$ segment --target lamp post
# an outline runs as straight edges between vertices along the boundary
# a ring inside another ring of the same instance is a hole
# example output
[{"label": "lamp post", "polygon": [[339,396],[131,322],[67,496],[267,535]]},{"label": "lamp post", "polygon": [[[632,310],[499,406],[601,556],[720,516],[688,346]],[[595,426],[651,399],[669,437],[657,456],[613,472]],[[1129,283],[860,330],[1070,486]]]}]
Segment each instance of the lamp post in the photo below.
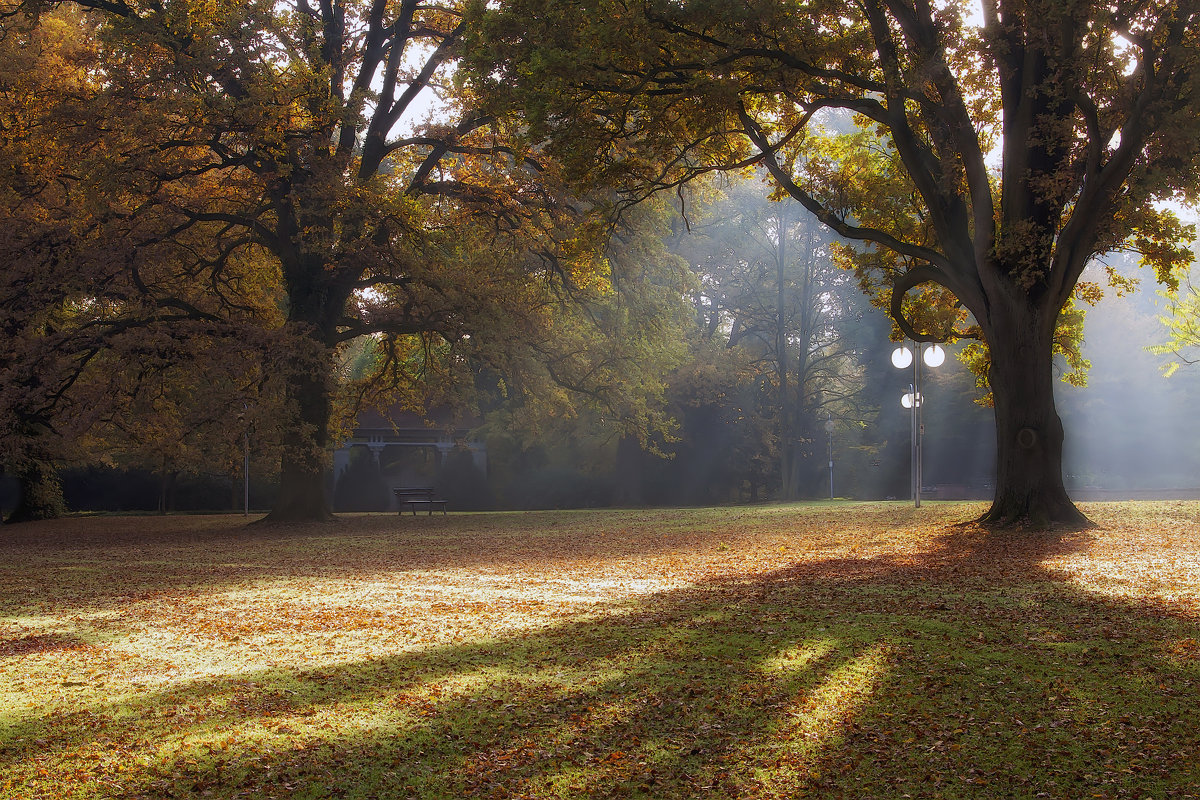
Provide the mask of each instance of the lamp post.
[{"label": "lamp post", "polygon": [[236,415],[243,428],[243,516],[248,517],[250,472],[250,447],[248,403],[243,401],[243,411]]},{"label": "lamp post", "polygon": [[913,380],[908,392],[900,398],[902,406],[911,410],[911,447],[912,453],[910,470],[914,507],[920,508],[920,493],[922,474],[922,454],[923,424],[921,416],[921,410],[923,403],[921,362],[932,369],[940,366],[945,361],[945,351],[937,344],[914,343],[920,356],[914,359],[914,353],[905,344],[894,348],[891,358],[893,366],[900,369],[905,369],[912,365],[913,369]]},{"label": "lamp post", "polygon": [[830,500],[834,500],[834,472],[833,449],[833,435],[834,425],[831,414],[827,414],[827,422],[824,424],[828,434],[828,460],[829,476]]},{"label": "lamp post", "polygon": [[249,494],[250,484],[250,450],[249,431],[248,427],[244,433],[244,452],[243,475],[243,516],[248,517]]}]

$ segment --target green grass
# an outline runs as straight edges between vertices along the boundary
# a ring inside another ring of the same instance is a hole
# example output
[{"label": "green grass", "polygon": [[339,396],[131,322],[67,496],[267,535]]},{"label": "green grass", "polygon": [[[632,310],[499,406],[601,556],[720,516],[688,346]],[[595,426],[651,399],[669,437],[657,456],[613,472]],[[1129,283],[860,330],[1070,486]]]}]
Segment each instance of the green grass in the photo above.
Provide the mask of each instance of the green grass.
[{"label": "green grass", "polygon": [[1085,507],[1101,528],[1081,534],[989,533],[967,523],[977,505],[822,504],[724,509],[350,517],[335,526],[244,528],[241,518],[80,519],[0,530],[0,797],[330,797],[1200,797],[1200,586],[1195,503],[1097,504]]}]

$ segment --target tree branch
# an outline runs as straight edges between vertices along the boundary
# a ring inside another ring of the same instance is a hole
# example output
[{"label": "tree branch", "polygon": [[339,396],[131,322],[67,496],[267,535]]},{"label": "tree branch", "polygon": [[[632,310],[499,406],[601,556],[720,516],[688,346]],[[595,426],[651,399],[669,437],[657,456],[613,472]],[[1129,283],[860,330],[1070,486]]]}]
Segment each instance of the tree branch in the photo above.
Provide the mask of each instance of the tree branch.
[{"label": "tree branch", "polygon": [[946,256],[932,249],[905,242],[881,230],[852,225],[828,210],[810,194],[797,185],[789,174],[783,170],[775,157],[780,145],[772,145],[761,128],[741,105],[738,112],[746,133],[762,155],[762,161],[782,188],[822,222],[843,237],[880,244],[895,252],[935,265],[943,272],[952,268]]},{"label": "tree branch", "polygon": [[930,265],[919,265],[903,273],[895,279],[890,300],[889,314],[909,339],[920,342],[942,342],[947,338],[943,336],[918,333],[903,313],[903,300],[908,291],[919,285],[932,282],[954,291],[952,287],[948,286],[942,271]]}]

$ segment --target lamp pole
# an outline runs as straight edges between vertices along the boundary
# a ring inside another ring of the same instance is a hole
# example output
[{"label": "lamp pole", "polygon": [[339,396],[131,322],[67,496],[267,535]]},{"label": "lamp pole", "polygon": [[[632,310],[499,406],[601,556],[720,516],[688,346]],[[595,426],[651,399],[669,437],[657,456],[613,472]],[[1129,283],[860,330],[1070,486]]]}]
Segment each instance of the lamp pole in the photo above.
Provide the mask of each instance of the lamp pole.
[{"label": "lamp pole", "polygon": [[895,348],[891,357],[892,364],[897,368],[906,369],[911,364],[913,368],[913,382],[909,387],[909,391],[901,399],[901,405],[911,410],[911,447],[912,459],[910,469],[912,496],[915,508],[920,508],[920,493],[922,482],[922,447],[924,431],[921,408],[923,404],[922,381],[922,362],[931,369],[939,366],[945,361],[945,351],[937,344],[926,346],[920,343],[915,343],[916,355],[904,344]]},{"label": "lamp pole", "polygon": [[910,404],[911,416],[910,489],[911,497],[916,508],[920,508],[920,477],[921,465],[920,450],[921,438],[919,433],[920,427],[920,393],[914,389],[914,385],[910,383],[909,390],[910,394],[915,400]]},{"label": "lamp pole", "polygon": [[834,500],[834,471],[833,448],[833,434],[834,426],[831,413],[827,414],[827,421],[825,426],[828,434],[828,457],[829,479],[830,500]]},{"label": "lamp pole", "polygon": [[244,478],[243,515],[248,518],[248,509],[250,474],[250,454],[249,433],[247,428],[244,434],[244,459],[243,472]]},{"label": "lamp pole", "polygon": [[250,448],[248,403],[243,402],[243,411],[240,417],[243,424],[244,431],[243,444],[243,516],[248,518],[250,473]]}]

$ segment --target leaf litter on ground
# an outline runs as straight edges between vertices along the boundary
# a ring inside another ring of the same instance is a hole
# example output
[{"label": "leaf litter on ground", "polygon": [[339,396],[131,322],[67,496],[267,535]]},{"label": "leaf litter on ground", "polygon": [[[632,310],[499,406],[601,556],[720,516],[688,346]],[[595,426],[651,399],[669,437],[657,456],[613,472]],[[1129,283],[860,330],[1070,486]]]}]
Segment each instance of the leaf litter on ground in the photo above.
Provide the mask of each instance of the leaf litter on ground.
[{"label": "leaf litter on ground", "polygon": [[79,518],[0,529],[0,797],[899,797],[1200,797],[1200,503],[1180,502],[1085,504],[1097,527],[1081,532],[984,529],[970,522],[983,508],[974,504],[825,503],[722,508],[466,514],[443,517],[349,516],[334,525],[248,528],[240,517]]}]

